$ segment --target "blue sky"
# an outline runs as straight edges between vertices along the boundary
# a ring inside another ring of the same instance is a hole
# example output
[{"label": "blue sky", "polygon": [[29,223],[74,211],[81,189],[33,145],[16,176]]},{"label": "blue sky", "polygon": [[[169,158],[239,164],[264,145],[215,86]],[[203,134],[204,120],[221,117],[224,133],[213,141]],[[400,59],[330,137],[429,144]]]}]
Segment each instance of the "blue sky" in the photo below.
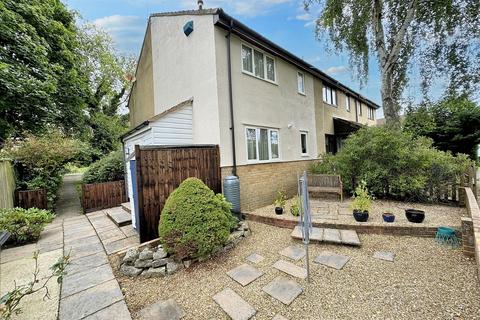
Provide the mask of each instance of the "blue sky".
[{"label": "blue sky", "polygon": [[[314,30],[314,18],[318,12],[318,8],[312,8],[308,14],[303,8],[302,0],[204,0],[204,7],[221,7],[228,13],[271,40],[298,56],[309,62],[338,80],[372,100],[380,104],[380,79],[375,57],[371,59],[369,76],[367,84],[361,89],[348,66],[348,55],[344,53],[329,53],[326,49],[325,43],[316,40]],[[196,0],[63,0],[69,8],[78,11],[85,20],[92,22],[109,32],[114,40],[119,51],[138,55],[142,43],[148,16],[152,13],[197,8]],[[407,95],[420,97],[420,90],[407,89]],[[379,111],[376,117],[383,117],[383,113]]]}]

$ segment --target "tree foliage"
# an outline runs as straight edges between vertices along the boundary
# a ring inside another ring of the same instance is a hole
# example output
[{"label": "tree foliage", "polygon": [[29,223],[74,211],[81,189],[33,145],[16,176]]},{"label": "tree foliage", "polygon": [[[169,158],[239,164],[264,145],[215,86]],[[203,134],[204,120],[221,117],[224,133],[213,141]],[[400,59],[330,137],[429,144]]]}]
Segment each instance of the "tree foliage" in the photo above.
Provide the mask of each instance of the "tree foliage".
[{"label": "tree foliage", "polygon": [[480,106],[475,103],[464,96],[448,97],[436,103],[422,105],[415,108],[408,108],[404,124],[404,130],[411,133],[415,136],[425,136],[430,138],[434,141],[434,146],[441,150],[450,151],[455,154],[461,153],[469,155],[473,159],[477,159],[477,148],[480,143]]},{"label": "tree foliage", "polygon": [[124,172],[123,151],[114,151],[91,165],[88,170],[84,173],[83,178],[83,183],[97,183],[113,181],[122,180],[124,179]]},{"label": "tree foliage", "polygon": [[383,107],[387,123],[399,124],[400,100],[405,87],[409,80],[408,73],[413,61],[417,62],[422,76],[425,96],[434,79],[439,78],[449,81],[449,92],[473,93],[479,87],[480,73],[480,20],[478,16],[480,9],[480,0],[409,0],[405,1],[387,0],[304,0],[306,10],[319,3],[320,13],[316,23],[316,32],[318,39],[327,36],[334,49],[338,51],[346,50],[349,54],[351,66],[364,84],[367,78],[370,55],[375,55],[380,68],[382,81],[381,90]]}]

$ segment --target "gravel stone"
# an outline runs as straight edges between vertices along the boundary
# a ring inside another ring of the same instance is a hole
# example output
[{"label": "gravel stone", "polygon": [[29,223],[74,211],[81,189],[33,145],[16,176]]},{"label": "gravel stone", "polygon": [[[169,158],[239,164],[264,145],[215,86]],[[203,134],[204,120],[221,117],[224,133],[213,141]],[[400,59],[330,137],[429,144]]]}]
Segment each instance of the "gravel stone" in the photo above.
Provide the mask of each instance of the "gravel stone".
[{"label": "gravel stone", "polygon": [[[192,265],[187,272],[179,272],[167,277],[145,278],[129,278],[114,270],[134,319],[138,319],[138,311],[147,305],[171,298],[178,302],[185,312],[185,318],[198,320],[227,319],[225,314],[212,299],[213,295],[229,287],[257,310],[255,320],[271,320],[277,313],[289,319],[352,319],[365,320],[390,318],[397,320],[428,319],[477,319],[480,312],[480,287],[477,278],[477,268],[474,260],[464,257],[461,249],[453,249],[437,245],[434,238],[361,234],[361,248],[322,243],[309,245],[309,254],[312,259],[325,250],[352,257],[346,267],[340,271],[310,263],[311,282],[296,278],[297,282],[305,291],[287,307],[267,295],[262,288],[282,273],[270,266],[280,258],[278,252],[289,245],[298,244],[298,240],[290,239],[291,230],[248,221],[253,235],[244,239],[233,249],[204,262]],[[256,267],[265,274],[245,287],[231,280],[226,272],[245,262],[245,257],[256,251],[266,259]],[[383,263],[373,258],[373,253],[380,250],[395,252],[397,256],[395,263]],[[303,262],[294,262],[298,267],[305,267]],[[450,208],[454,211],[459,208]]]}]

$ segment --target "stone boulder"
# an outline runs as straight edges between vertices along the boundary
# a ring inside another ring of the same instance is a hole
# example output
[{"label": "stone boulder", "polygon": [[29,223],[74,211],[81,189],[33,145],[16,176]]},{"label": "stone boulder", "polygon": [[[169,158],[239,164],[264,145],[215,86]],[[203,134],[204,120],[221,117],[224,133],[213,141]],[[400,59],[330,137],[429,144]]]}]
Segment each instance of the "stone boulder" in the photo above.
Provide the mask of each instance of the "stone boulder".
[{"label": "stone boulder", "polygon": [[132,248],[127,251],[123,259],[123,263],[129,265],[133,265],[136,259],[138,258],[139,254],[138,250],[136,248]]},{"label": "stone boulder", "polygon": [[151,249],[147,248],[146,248],[141,252],[140,253],[138,259],[141,260],[148,260],[153,258],[153,251]]},{"label": "stone boulder", "polygon": [[141,272],[142,274],[143,269],[139,268],[138,268],[124,264],[123,264],[120,269],[124,275],[132,277],[138,276]]}]

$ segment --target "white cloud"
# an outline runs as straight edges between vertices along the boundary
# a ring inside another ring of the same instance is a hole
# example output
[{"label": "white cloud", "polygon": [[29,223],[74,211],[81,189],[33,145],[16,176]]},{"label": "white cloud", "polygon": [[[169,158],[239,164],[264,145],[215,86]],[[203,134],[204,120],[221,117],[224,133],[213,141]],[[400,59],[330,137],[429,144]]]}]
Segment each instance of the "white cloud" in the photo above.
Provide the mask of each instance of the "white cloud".
[{"label": "white cloud", "polygon": [[311,21],[313,19],[310,13],[302,13],[304,14],[300,14],[296,15],[295,19],[302,21]]},{"label": "white cloud", "polygon": [[349,68],[345,66],[334,66],[325,70],[326,73],[331,74],[340,74],[347,73],[349,70]]},{"label": "white cloud", "polygon": [[146,26],[146,22],[142,17],[134,16],[113,15],[100,18],[94,21],[93,24],[109,33],[120,51],[131,51],[135,53],[137,49],[141,44]]}]

